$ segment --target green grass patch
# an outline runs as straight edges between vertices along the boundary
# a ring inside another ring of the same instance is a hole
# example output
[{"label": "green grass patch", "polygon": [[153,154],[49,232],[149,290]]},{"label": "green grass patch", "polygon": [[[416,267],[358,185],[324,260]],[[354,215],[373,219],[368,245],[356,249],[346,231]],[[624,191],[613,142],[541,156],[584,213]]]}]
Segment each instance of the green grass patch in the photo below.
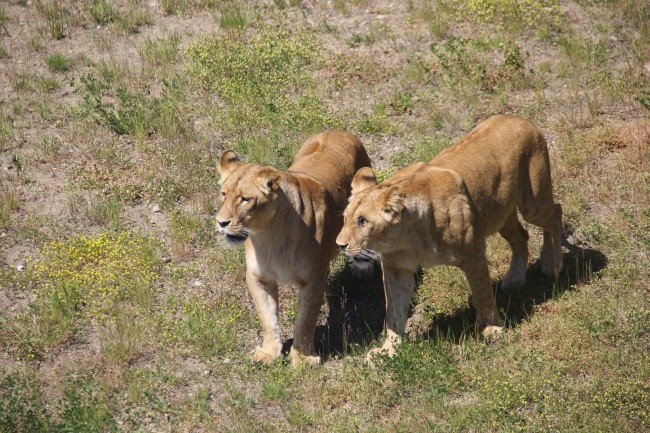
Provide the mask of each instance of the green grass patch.
[{"label": "green grass patch", "polygon": [[11,224],[11,215],[14,211],[18,210],[20,202],[18,193],[15,189],[11,188],[7,185],[3,185],[0,189],[0,229],[7,229]]},{"label": "green grass patch", "polygon": [[444,135],[429,137],[420,137],[415,139],[410,143],[405,143],[405,150],[402,150],[392,155],[390,161],[394,171],[407,165],[418,161],[427,162],[434,158],[442,150],[453,142],[452,138]]},{"label": "green grass patch", "polygon": [[0,331],[6,343],[19,350],[27,359],[44,357],[48,351],[72,336],[75,331],[75,323],[80,319],[107,320],[123,313],[125,304],[149,309],[153,298],[153,285],[158,277],[158,245],[155,241],[132,232],[103,233],[96,237],[80,236],[67,241],[46,243],[40,250],[41,258],[29,261],[23,274],[14,274],[15,284],[33,290],[36,299],[30,305],[30,310],[13,321],[3,320],[0,324]]},{"label": "green grass patch", "polygon": [[59,53],[54,53],[46,58],[45,62],[47,66],[50,71],[58,73],[67,72],[71,69],[73,63],[72,60],[63,55]]},{"label": "green grass patch", "polygon": [[148,39],[139,50],[142,57],[147,67],[152,68],[171,65],[176,60],[178,52],[178,46],[181,38],[177,35],[172,35],[166,38],[156,39]]},{"label": "green grass patch", "polygon": [[560,4],[559,0],[463,0],[458,10],[460,17],[479,23],[488,23],[495,24],[501,28],[512,29],[524,29],[537,28],[545,24],[556,24],[561,14]]},{"label": "green grass patch", "polygon": [[[464,88],[469,86],[481,91],[496,93],[507,86],[524,85],[526,56],[516,44],[502,40],[473,40],[453,37],[442,44],[431,44],[430,48],[436,59],[433,67],[444,84],[457,91],[456,93],[465,92]],[[504,60],[496,64],[487,61],[488,58],[492,58],[496,55]]]},{"label": "green grass patch", "polygon": [[159,311],[156,320],[158,330],[159,342],[164,346],[172,344],[191,353],[207,358],[227,355],[233,352],[237,347],[236,324],[246,313],[235,303],[226,299],[211,300],[200,294],[182,299],[176,296],[170,296]]},{"label": "green grass patch", "polygon": [[8,22],[9,22],[10,18],[6,11],[4,7],[3,7],[1,8],[0,9],[0,25],[2,25]]},{"label": "green grass patch", "polygon": [[422,390],[426,390],[427,395],[431,396],[436,395],[445,396],[460,384],[461,377],[452,354],[450,345],[443,339],[426,340],[420,339],[413,341],[406,341],[400,348],[396,356],[390,358],[380,355],[373,359],[380,373],[395,381],[402,393],[417,393]]},{"label": "green grass patch", "polygon": [[[157,133],[167,137],[176,137],[185,133],[187,129],[183,119],[178,115],[179,107],[183,97],[177,81],[173,78],[163,79],[163,94],[159,97],[153,97],[122,87],[114,89],[107,82],[88,74],[81,77],[81,89],[84,102],[82,107],[83,113],[93,117],[119,135],[129,134],[141,140],[153,133]],[[112,93],[117,101],[108,103],[105,93]]]},{"label": "green grass patch", "polygon": [[35,4],[37,11],[45,18],[47,31],[53,39],[61,39],[65,37],[70,17],[70,13],[68,9],[63,6],[61,1],[57,0],[37,0]]},{"label": "green grass patch", "polygon": [[187,6],[187,0],[161,0],[161,7],[165,14],[169,15],[182,14],[186,10]]},{"label": "green grass patch", "polygon": [[639,427],[646,428],[650,428],[650,411],[649,407],[650,399],[650,384],[641,378],[629,378],[612,383],[604,384],[597,394],[594,395],[593,402],[595,407],[611,416],[615,417],[623,415],[634,422],[638,423]]},{"label": "green grass patch", "polygon": [[220,27],[230,33],[236,34],[244,30],[248,22],[248,18],[243,6],[237,2],[222,2],[220,5],[221,13],[217,20]]},{"label": "green grass patch", "polygon": [[0,112],[0,151],[4,151],[9,145],[9,143],[13,136],[12,133],[14,129],[12,120],[10,116],[6,113]]},{"label": "green grass patch", "polygon": [[0,432],[22,432],[45,433],[51,431],[52,423],[50,415],[47,413],[40,386],[37,380],[32,376],[15,372],[9,372],[0,368]]},{"label": "green grass patch", "polygon": [[93,0],[87,4],[88,9],[93,19],[97,24],[104,25],[111,23],[115,21],[119,18],[119,12],[108,1],[104,0]]},{"label": "green grass patch", "polygon": [[327,111],[320,98],[314,93],[307,69],[319,58],[319,46],[317,40],[304,30],[284,30],[263,26],[255,32],[248,35],[235,38],[224,36],[204,40],[191,46],[187,54],[190,62],[188,71],[194,82],[204,89],[214,93],[223,104],[214,111],[215,125],[223,130],[234,148],[253,159],[286,166],[288,162],[284,155],[293,155],[299,142],[288,144],[284,142],[286,134],[292,132],[310,133],[338,123],[336,118]]},{"label": "green grass patch", "polygon": [[[63,394],[51,408],[43,399],[42,390],[37,378],[28,373],[0,371],[0,432],[11,432],[49,433],[54,432],[121,432],[111,414],[111,408],[108,398],[109,394],[96,379],[94,371],[89,370],[67,375],[64,381]],[[56,413],[56,417],[52,417],[52,411]]]},{"label": "green grass patch", "polygon": [[144,2],[136,1],[130,3],[127,10],[119,14],[116,20],[117,27],[124,32],[134,34],[139,32],[141,27],[145,25],[151,25],[154,21],[153,14],[147,5],[143,5]]},{"label": "green grass patch", "polygon": [[59,403],[58,411],[61,419],[57,426],[59,431],[66,432],[98,431],[109,432],[118,432],[119,429],[111,414],[111,408],[108,399],[108,393],[96,379],[94,371],[89,370],[76,375],[69,374],[63,390],[65,396]]}]

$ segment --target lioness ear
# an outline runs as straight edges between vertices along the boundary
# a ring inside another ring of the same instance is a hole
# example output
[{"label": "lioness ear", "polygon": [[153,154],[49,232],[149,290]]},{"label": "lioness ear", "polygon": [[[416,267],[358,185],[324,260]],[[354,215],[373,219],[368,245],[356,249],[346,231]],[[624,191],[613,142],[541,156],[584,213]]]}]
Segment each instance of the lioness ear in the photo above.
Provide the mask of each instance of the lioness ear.
[{"label": "lioness ear", "polygon": [[279,186],[280,176],[280,172],[277,170],[270,167],[264,167],[256,176],[254,182],[258,187],[264,194],[268,194],[272,191],[276,190]]},{"label": "lioness ear", "polygon": [[399,216],[404,207],[405,196],[403,192],[399,186],[393,184],[387,191],[384,197],[381,210],[382,215],[388,220],[390,221]]},{"label": "lioness ear", "polygon": [[229,173],[243,163],[237,154],[233,150],[229,150],[224,152],[220,159],[220,162],[218,167],[218,171],[222,176]]},{"label": "lioness ear", "polygon": [[351,188],[352,186],[352,191],[351,191],[353,195],[373,185],[377,184],[376,178],[372,168],[368,167],[361,167],[356,173],[352,181]]}]

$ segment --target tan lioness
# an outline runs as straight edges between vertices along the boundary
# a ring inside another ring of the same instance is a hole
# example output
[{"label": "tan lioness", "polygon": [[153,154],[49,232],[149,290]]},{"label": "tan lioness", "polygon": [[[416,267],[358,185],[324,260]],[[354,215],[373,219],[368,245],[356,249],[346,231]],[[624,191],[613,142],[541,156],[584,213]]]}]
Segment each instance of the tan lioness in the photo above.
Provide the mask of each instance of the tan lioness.
[{"label": "tan lioness", "polygon": [[543,228],[544,232],[540,263],[542,271],[547,275],[558,273],[562,266],[561,233],[561,205],[554,204],[548,150],[543,134],[534,124],[520,117],[501,115],[490,118],[481,123],[465,137],[443,151],[427,164],[417,163],[403,169],[377,186],[371,169],[361,169],[355,176],[352,186],[352,196],[344,214],[345,224],[336,242],[355,263],[362,263],[381,256],[386,297],[386,339],[382,348],[371,351],[369,358],[378,351],[393,355],[404,331],[411,295],[414,288],[414,274],[420,266],[453,265],[463,270],[469,283],[479,326],[485,326],[484,335],[501,331],[502,321],[499,315],[491,286],[486,257],[486,237],[498,231],[508,242],[513,252],[509,270],[503,281],[503,287],[512,288],[525,283],[528,255],[528,234],[517,218],[517,209],[527,222]]},{"label": "tan lioness", "polygon": [[243,163],[234,151],[227,151],[222,155],[219,167],[222,204],[216,217],[219,228],[230,245],[244,244],[247,268],[246,281],[261,321],[263,342],[254,352],[254,360],[269,363],[280,357],[282,346],[278,316],[278,284],[290,284],[298,290],[298,315],[295,323],[293,344],[290,354],[292,364],[321,362],[314,348],[315,327],[327,284],[329,264],[337,252],[335,239],[343,223],[342,215],[350,193],[350,185],[355,172],[361,168],[370,166],[370,160],[360,140],[346,132],[333,130],[323,132],[308,139],[301,146],[292,165],[285,171],[260,164]]}]

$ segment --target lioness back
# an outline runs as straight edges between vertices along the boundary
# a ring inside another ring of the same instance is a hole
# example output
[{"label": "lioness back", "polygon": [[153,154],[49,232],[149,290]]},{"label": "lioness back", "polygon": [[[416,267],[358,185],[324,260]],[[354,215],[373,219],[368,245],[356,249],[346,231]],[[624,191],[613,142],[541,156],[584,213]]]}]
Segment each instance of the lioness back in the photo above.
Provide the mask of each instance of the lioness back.
[{"label": "lioness back", "polygon": [[356,172],[361,168],[370,166],[370,160],[360,140],[348,132],[339,130],[327,130],[311,137],[302,144],[293,162],[288,171],[309,175],[318,181],[326,192],[332,197],[342,213],[350,193],[351,182]]},{"label": "lioness back", "polygon": [[370,160],[360,140],[350,133],[339,130],[328,130],[308,138],[301,146],[288,172],[305,174],[319,182],[320,188],[315,193],[323,196],[327,210],[323,224],[322,247],[330,261],[337,253],[335,239],[343,224],[343,212],[350,196],[352,179],[357,171],[363,167],[370,167]]},{"label": "lioness back", "polygon": [[[540,194],[548,194],[550,187],[542,189],[538,187],[550,181],[550,166],[546,142],[540,130],[531,122],[521,117],[509,115],[495,115],[482,122],[466,136],[441,152],[428,164],[456,171],[462,178],[466,188],[476,207],[476,214],[480,216],[474,229],[483,234],[493,234],[503,226],[503,218],[519,204],[525,204],[522,194],[530,192],[536,197]],[[540,198],[544,201],[552,202],[552,196]],[[528,209],[519,209],[526,214]]]}]

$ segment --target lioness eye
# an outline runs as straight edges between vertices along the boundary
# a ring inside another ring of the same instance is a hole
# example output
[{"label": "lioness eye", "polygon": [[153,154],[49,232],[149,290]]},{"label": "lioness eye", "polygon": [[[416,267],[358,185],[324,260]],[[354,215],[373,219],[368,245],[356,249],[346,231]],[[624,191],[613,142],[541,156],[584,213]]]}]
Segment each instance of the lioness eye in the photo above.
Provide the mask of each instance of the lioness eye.
[{"label": "lioness eye", "polygon": [[362,226],[364,226],[367,222],[367,221],[364,216],[359,216],[357,220],[357,225],[361,227]]},{"label": "lioness eye", "polygon": [[245,203],[251,200],[250,199],[249,197],[248,197],[241,197],[241,202]]}]

